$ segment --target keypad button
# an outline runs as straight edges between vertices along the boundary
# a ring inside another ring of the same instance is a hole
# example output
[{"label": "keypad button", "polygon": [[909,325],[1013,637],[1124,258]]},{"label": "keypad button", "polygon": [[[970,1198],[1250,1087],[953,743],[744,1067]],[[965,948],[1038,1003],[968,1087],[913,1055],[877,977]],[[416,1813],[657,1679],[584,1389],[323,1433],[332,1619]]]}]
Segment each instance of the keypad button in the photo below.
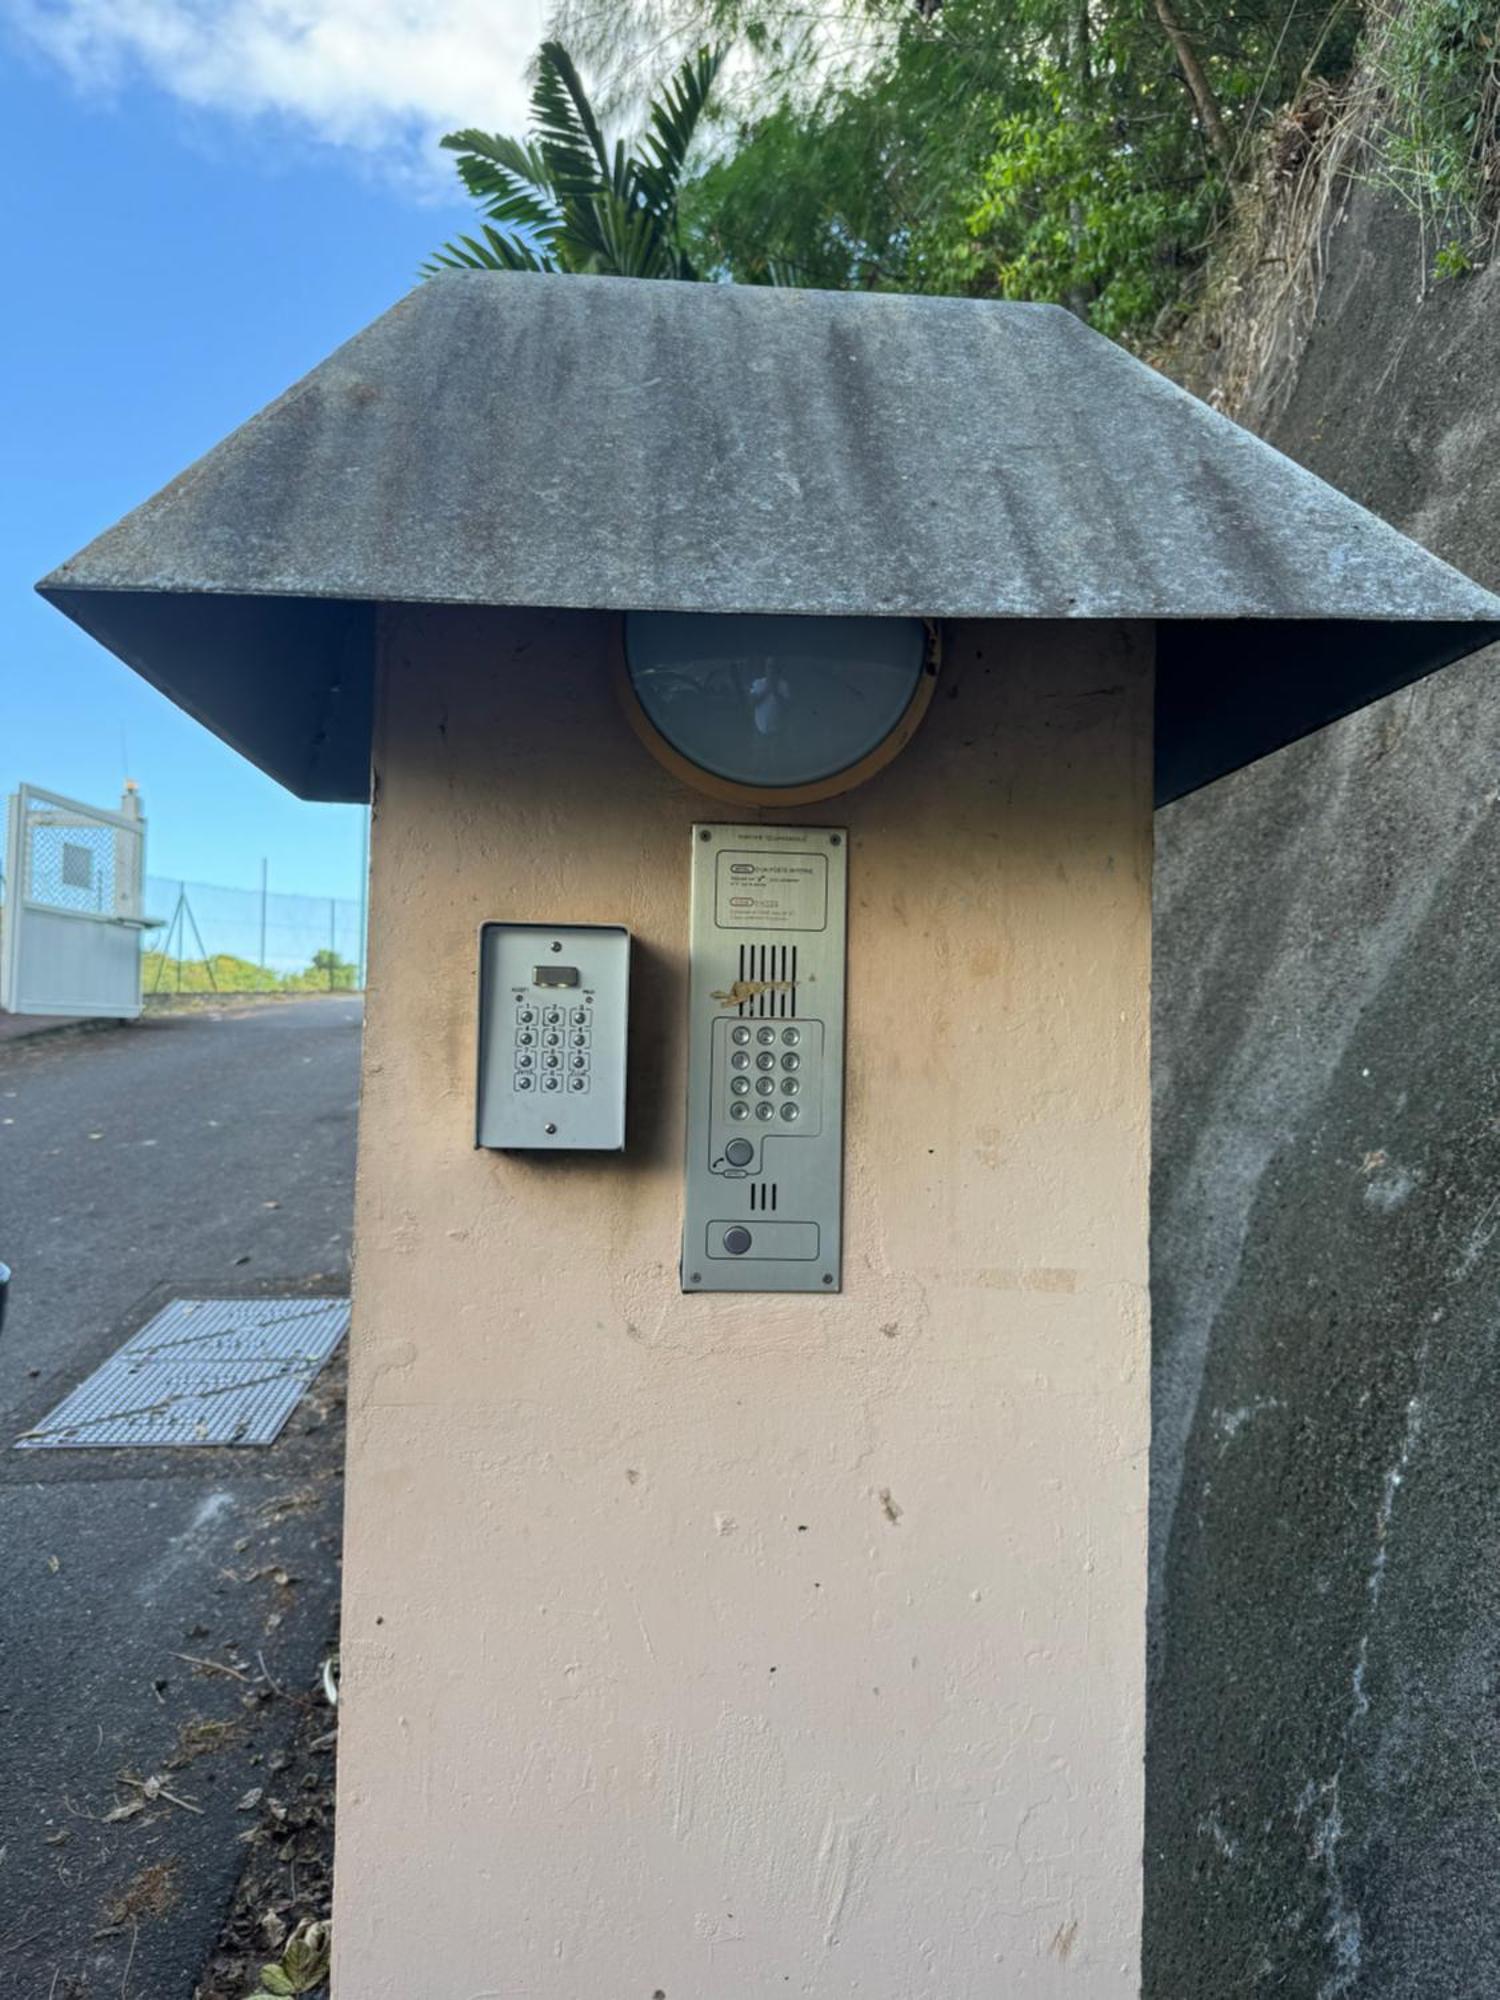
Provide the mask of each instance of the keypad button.
[{"label": "keypad button", "polygon": [[518,1010],[517,1019],[522,1026],[529,1026],[534,1024],[536,1020],[536,1011],[530,1007],[523,1007]]},{"label": "keypad button", "polygon": [[518,1069],[524,1071],[533,1068],[535,1064],[535,1057],[527,1051],[519,1051],[516,1056],[516,1065]]},{"label": "keypad button", "polygon": [[737,1070],[746,1070],[750,1064],[750,1056],[743,1051],[736,1051],[731,1058],[731,1066]]},{"label": "keypad button", "polygon": [[750,1087],[750,1079],[741,1075],[731,1078],[731,1092],[738,1097],[748,1094]]},{"label": "keypad button", "polygon": [[762,1101],[756,1105],[756,1117],[762,1121],[769,1121],[775,1117],[775,1106],[768,1102]]},{"label": "keypad button", "polygon": [[535,1036],[533,1031],[526,1029],[522,1029],[517,1031],[516,1040],[518,1046],[528,1047],[534,1044]]},{"label": "keypad button", "polygon": [[786,1096],[795,1096],[800,1091],[800,1081],[795,1077],[790,1076],[783,1078],[781,1085],[782,1093]]},{"label": "keypad button", "polygon": [[795,1122],[800,1116],[799,1106],[793,1102],[786,1102],[781,1105],[780,1112],[781,1119],[785,1122]]},{"label": "keypad button", "polygon": [[588,1008],[584,1006],[576,1006],[572,1009],[571,1016],[572,1022],[578,1026],[586,1025],[590,1017]]},{"label": "keypad button", "polygon": [[782,1070],[790,1072],[795,1071],[800,1068],[800,1056],[794,1052],[788,1052],[781,1057]]},{"label": "keypad button", "polygon": [[796,1046],[800,1041],[800,1031],[795,1027],[788,1027],[783,1030],[781,1039],[784,1045],[789,1047]]},{"label": "keypad button", "polygon": [[585,1030],[574,1030],[569,1037],[569,1043],[576,1048],[587,1048],[590,1043],[590,1034]]},{"label": "keypad button", "polygon": [[561,1009],[554,1005],[546,1007],[543,1011],[542,1018],[545,1025],[554,1027],[560,1025],[563,1019],[563,1014]]},{"label": "keypad button", "polygon": [[729,1108],[729,1116],[736,1121],[742,1121],[749,1116],[749,1106],[743,1101],[734,1101]]},{"label": "keypad button", "polygon": [[530,1073],[520,1072],[515,1076],[514,1086],[517,1091],[524,1092],[530,1092],[534,1087],[535,1079]]},{"label": "keypad button", "polygon": [[749,1043],[751,1039],[751,1030],[745,1026],[737,1026],[732,1030],[731,1039],[737,1045],[744,1045]]},{"label": "keypad button", "polygon": [[776,1040],[776,1031],[769,1027],[763,1027],[758,1030],[756,1038],[761,1045],[769,1045]]},{"label": "keypad button", "polygon": [[756,1057],[756,1067],[762,1071],[768,1071],[775,1068],[776,1059],[770,1052],[764,1052]]},{"label": "keypad button", "polygon": [[542,1064],[543,1068],[550,1071],[559,1069],[561,1065],[561,1056],[555,1052],[549,1051],[542,1056]]},{"label": "keypad button", "polygon": [[756,1079],[756,1088],[757,1094],[763,1097],[774,1093],[776,1086],[774,1078],[767,1076]]},{"label": "keypad button", "polygon": [[558,1092],[562,1086],[562,1078],[557,1075],[546,1075],[541,1080],[542,1089],[546,1092]]},{"label": "keypad button", "polygon": [[589,1067],[589,1058],[587,1054],[577,1053],[570,1058],[570,1068],[576,1072],[586,1072]]},{"label": "keypad button", "polygon": [[573,1075],[569,1080],[569,1089],[574,1092],[582,1092],[588,1089],[589,1078],[585,1075]]}]

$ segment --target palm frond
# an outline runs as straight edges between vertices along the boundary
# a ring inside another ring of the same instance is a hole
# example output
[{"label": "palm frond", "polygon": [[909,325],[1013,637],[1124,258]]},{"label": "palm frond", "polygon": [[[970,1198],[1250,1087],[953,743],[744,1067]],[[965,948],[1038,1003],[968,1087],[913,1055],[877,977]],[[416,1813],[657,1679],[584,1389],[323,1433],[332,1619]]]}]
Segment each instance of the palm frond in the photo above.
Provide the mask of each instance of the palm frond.
[{"label": "palm frond", "polygon": [[639,198],[665,219],[675,215],[676,204],[689,148],[727,51],[705,47],[681,64],[674,77],[649,106],[650,128],[641,142],[636,162],[635,187]]},{"label": "palm frond", "polygon": [[476,270],[552,272],[559,268],[549,249],[534,248],[524,242],[503,235],[487,225],[482,229],[483,243],[468,235],[448,243],[421,267],[422,276],[435,276],[444,270]]},{"label": "palm frond", "polygon": [[441,144],[458,155],[457,170],[468,192],[483,205],[486,216],[509,232],[524,231],[542,241],[550,240],[560,222],[559,207],[548,185],[546,164],[539,151],[506,137],[470,129],[445,135]]},{"label": "palm frond", "polygon": [[538,56],[538,75],[532,98],[532,119],[551,182],[561,197],[588,191],[610,182],[610,161],[607,148],[582,82],[565,48],[558,41],[544,41]]}]

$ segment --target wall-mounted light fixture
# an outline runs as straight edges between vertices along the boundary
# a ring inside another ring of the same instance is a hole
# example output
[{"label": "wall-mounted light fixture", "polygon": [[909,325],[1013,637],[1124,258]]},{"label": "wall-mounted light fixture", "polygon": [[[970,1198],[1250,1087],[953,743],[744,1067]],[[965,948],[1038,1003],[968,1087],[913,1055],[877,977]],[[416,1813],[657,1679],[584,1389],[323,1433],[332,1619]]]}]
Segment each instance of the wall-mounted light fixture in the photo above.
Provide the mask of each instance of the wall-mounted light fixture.
[{"label": "wall-mounted light fixture", "polygon": [[648,750],[685,782],[720,799],[747,804],[799,804],[822,800],[850,789],[888,764],[913,735],[930,701],[938,665],[937,634],[915,618],[776,616],[640,612],[624,618],[620,682],[627,715]]}]

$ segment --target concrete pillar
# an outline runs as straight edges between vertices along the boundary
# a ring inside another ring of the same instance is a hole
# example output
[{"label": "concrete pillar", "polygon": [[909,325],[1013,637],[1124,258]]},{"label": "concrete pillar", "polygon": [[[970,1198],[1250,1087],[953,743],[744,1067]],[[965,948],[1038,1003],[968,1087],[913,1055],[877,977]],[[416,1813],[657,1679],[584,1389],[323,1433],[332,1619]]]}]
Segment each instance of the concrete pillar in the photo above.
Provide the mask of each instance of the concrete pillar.
[{"label": "concrete pillar", "polygon": [[[1010,623],[950,627],[943,681],[918,738],[886,772],[846,798],[778,817],[850,828],[846,1269],[841,1297],[682,1296],[678,1288],[690,821],[747,816],[685,791],[640,749],[613,700],[602,616],[406,608],[383,621],[352,1378],[335,1963],[337,2000],[761,2000],[778,1993],[884,2000],[1126,2000],[1137,1992],[1145,1545],[1151,640],[1146,627]],[[630,1146],[625,1157],[500,1155],[473,1151],[476,930],[496,918],[625,923],[637,938]]]}]

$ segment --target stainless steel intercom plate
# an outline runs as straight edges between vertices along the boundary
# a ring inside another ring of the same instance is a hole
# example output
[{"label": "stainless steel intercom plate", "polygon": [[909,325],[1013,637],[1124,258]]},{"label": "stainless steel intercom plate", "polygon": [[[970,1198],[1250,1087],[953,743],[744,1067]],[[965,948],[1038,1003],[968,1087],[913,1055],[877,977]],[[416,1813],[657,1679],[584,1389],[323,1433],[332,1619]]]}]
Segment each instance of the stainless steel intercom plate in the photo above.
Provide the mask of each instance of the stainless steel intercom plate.
[{"label": "stainless steel intercom plate", "polygon": [[683,1284],[685,1291],[833,1292],[840,1286],[847,845],[842,829],[701,824],[693,829],[689,1066]]},{"label": "stainless steel intercom plate", "polygon": [[490,1148],[555,1150],[622,1150],[624,1146],[630,933],[618,926],[554,926],[493,922],[481,927],[480,944],[477,1146]]}]

